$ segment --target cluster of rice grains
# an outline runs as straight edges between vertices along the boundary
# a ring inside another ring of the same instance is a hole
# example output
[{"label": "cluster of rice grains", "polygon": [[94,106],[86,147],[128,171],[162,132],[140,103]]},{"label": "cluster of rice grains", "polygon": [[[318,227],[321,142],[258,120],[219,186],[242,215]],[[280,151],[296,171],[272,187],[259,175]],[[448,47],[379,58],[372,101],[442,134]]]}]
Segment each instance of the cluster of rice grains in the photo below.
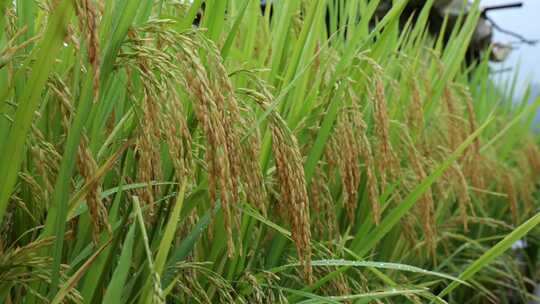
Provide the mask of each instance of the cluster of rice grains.
[{"label": "cluster of rice grains", "polygon": [[99,95],[100,73],[100,66],[101,62],[100,53],[100,49],[98,27],[100,17],[93,1],[89,0],[83,0],[79,1],[76,1],[76,10],[78,17],[80,30],[86,37],[87,51],[88,61],[92,69],[93,81],[94,101],[97,101]]},{"label": "cluster of rice grains", "polygon": [[535,191],[536,181],[540,173],[540,151],[533,139],[527,139],[521,150],[517,151],[517,163],[519,170],[521,173],[521,177],[516,183],[521,187],[519,192],[524,205],[523,215],[526,217],[530,216],[534,211],[534,202],[533,195]]},{"label": "cluster of rice grains", "polygon": [[[180,35],[157,22],[151,23],[138,30],[146,36],[135,33],[131,33],[130,52],[123,53],[123,58],[141,75],[144,97],[141,107],[141,127],[137,144],[140,165],[138,180],[145,182],[162,180],[160,146],[161,139],[166,140],[178,180],[182,180],[191,176],[193,163],[192,156],[198,154],[197,149],[204,149],[210,200],[213,209],[219,200],[223,212],[229,257],[235,253],[235,247],[242,243],[233,239],[240,234],[233,232],[239,230],[240,203],[242,194],[264,214],[266,214],[266,192],[259,163],[259,139],[256,133],[247,135],[247,141],[242,141],[249,125],[249,109],[242,108],[236,99],[233,88],[215,46],[200,34],[191,32]],[[201,135],[189,129],[187,119],[190,113],[184,110],[184,97],[192,101],[194,114],[200,127]],[[156,188],[150,186],[141,193],[141,197],[149,204],[151,210]],[[193,140],[198,140],[197,144],[192,144]]]},{"label": "cluster of rice grains", "polygon": [[[441,204],[445,204],[448,213],[456,206],[459,220],[465,232],[469,231],[470,223],[474,223],[477,219],[473,202],[481,203],[489,199],[496,199],[500,194],[488,192],[494,182],[497,190],[506,199],[512,222],[516,224],[531,214],[531,197],[535,190],[535,181],[539,174],[537,163],[539,155],[537,146],[528,140],[521,146],[522,148],[514,152],[520,172],[510,168],[489,155],[481,152],[481,140],[477,137],[458,159],[429,190],[424,193],[417,208],[418,220],[421,224],[429,252],[434,255],[439,238],[435,210]],[[416,134],[414,142],[409,139],[405,144],[408,148],[408,162],[419,184],[432,170],[445,159],[470,135],[478,128],[471,95],[467,88],[459,84],[449,83],[444,90],[439,111],[437,113],[439,124],[433,124],[427,129],[421,119],[422,97],[418,92],[418,85],[413,81],[411,100],[409,105],[408,124],[411,134]],[[445,228],[452,227],[453,220],[440,222]],[[415,133],[419,125],[422,133]],[[411,186],[405,186],[410,192]]]},{"label": "cluster of rice grains", "polygon": [[88,147],[88,139],[84,136],[78,150],[77,163],[79,171],[84,178],[89,189],[86,198],[93,227],[93,239],[96,244],[98,244],[100,234],[104,227],[111,234],[111,227],[108,221],[108,212],[101,197],[101,179],[97,175],[98,168],[96,162],[92,156],[91,152]]},{"label": "cluster of rice grains", "polygon": [[[278,183],[280,187],[280,201],[278,207],[280,215],[290,222],[292,230],[292,236],[296,246],[300,263],[304,270],[303,275],[308,282],[312,282],[311,251],[311,237],[309,200],[303,168],[302,156],[296,138],[288,128],[286,123],[277,112],[271,111],[268,118],[272,141],[272,149],[276,164],[276,169],[278,177]],[[254,100],[265,110],[269,109],[272,98],[269,92],[262,88],[262,93],[249,90],[242,91]]]},{"label": "cluster of rice grains", "polygon": [[[135,179],[148,185],[136,192],[147,207],[147,220],[153,222],[156,215],[156,198],[164,195],[154,182],[166,180],[162,168],[164,147],[174,168],[174,178],[179,182],[196,178],[197,166],[202,165],[207,174],[209,198],[213,209],[219,201],[222,210],[229,256],[242,251],[239,232],[241,202],[246,201],[254,205],[264,216],[268,216],[269,198],[259,161],[261,143],[258,129],[250,129],[255,123],[254,109],[241,103],[236,94],[241,92],[256,101],[266,111],[274,99],[262,83],[258,91],[234,88],[214,44],[198,32],[178,33],[170,29],[168,21],[151,21],[131,32],[117,63],[125,66],[130,80],[135,73],[140,79],[139,91],[129,92],[140,96],[136,113],[139,123],[134,146],[138,163]],[[439,163],[477,128],[472,99],[467,89],[456,84],[447,85],[442,98],[440,125],[436,125],[428,132],[424,125],[424,101],[429,95],[429,81],[410,80],[410,101],[405,117],[407,129],[401,140],[392,142],[391,120],[387,100],[385,77],[381,67],[376,66],[374,76],[367,86],[368,95],[361,99],[350,86],[341,97],[352,102],[341,108],[331,136],[311,184],[307,186],[303,169],[303,156],[295,136],[277,112],[271,111],[267,117],[279,189],[279,215],[290,224],[295,245],[307,282],[312,280],[312,227],[317,239],[336,239],[340,234],[333,194],[329,190],[337,169],[347,223],[353,228],[358,218],[359,194],[363,190],[371,208],[370,213],[375,224],[379,224],[382,216],[380,195],[399,179],[404,185],[389,198],[399,205],[402,194],[424,180],[435,165]],[[455,200],[459,209],[459,216],[466,232],[469,227],[468,215],[473,212],[471,195],[483,195],[489,175],[484,156],[480,154],[480,143],[478,138],[454,166],[421,197],[415,220],[411,214],[402,220],[404,236],[413,241],[417,239],[414,224],[420,221],[427,248],[433,255],[438,244],[434,201]],[[517,158],[523,175],[505,173],[499,184],[503,185],[514,221],[518,220],[518,194],[525,205],[526,214],[532,210],[531,194],[534,190],[533,177],[540,173],[540,152],[532,141],[524,145]],[[78,162],[79,171],[88,184],[87,200],[94,229],[94,242],[103,228],[111,231],[107,219],[107,208],[100,198],[102,177],[96,176],[97,164],[88,147],[88,139],[84,137],[79,149]],[[90,3],[82,2],[78,13],[86,17],[83,25],[89,45],[88,60],[99,75],[99,44],[91,29],[95,15]],[[48,85],[59,99],[66,133],[72,111],[70,93],[60,79],[54,79]],[[52,173],[50,168],[41,165],[36,167],[44,178]],[[36,159],[47,156],[37,144],[33,151]],[[29,186],[38,185],[30,175],[21,175]],[[364,120],[365,113],[371,113],[372,130]],[[46,196],[53,189],[46,177],[46,191],[39,190]],[[99,83],[94,83],[94,98],[98,99]],[[408,163],[411,178],[402,176],[406,169]],[[342,291],[347,284],[338,282]],[[204,154],[204,160],[196,159]]]},{"label": "cluster of rice grains", "polygon": [[[358,105],[354,105],[350,108],[343,108],[338,118],[333,136],[327,150],[326,157],[330,166],[330,172],[336,162],[341,178],[341,182],[343,186],[344,202],[348,220],[350,225],[354,225],[357,212],[359,187],[361,182],[361,173],[364,168],[365,173],[367,197],[371,205],[373,220],[377,225],[380,221],[381,213],[379,198],[379,187],[375,173],[375,161],[372,153],[371,144],[366,135],[367,127],[362,117],[362,112]],[[353,96],[351,93],[351,99],[356,100]],[[364,165],[363,168],[360,165],[362,161]]]},{"label": "cluster of rice grains", "polygon": [[[430,87],[425,87],[426,95],[420,95],[418,82],[410,81],[411,95],[407,120],[410,136],[404,136],[405,154],[412,173],[414,177],[412,181],[404,180],[406,191],[411,191],[414,186],[425,180],[430,172],[445,159],[463,142],[466,137],[476,130],[476,119],[466,89],[455,85],[446,88],[441,99],[440,111],[435,114],[441,116],[439,124],[435,124],[428,128],[424,125],[423,100],[429,99]],[[470,194],[469,185],[473,178],[480,185],[483,178],[480,174],[477,163],[480,156],[479,151],[479,143],[476,139],[463,156],[445,172],[439,180],[422,195],[415,209],[417,220],[421,225],[427,251],[434,258],[439,237],[435,210],[443,203],[452,208],[454,202],[457,203],[459,218],[466,232],[468,229],[468,213],[474,213]],[[410,231],[415,221],[410,218],[404,220],[405,234],[413,243],[416,233]]]},{"label": "cluster of rice grains", "polygon": [[[405,112],[405,127],[395,120],[395,126],[401,126],[399,138],[393,138],[386,91],[392,91],[392,99],[400,95],[392,81],[383,81],[387,76],[375,67],[376,71],[368,91],[371,104],[373,129],[367,130],[361,115],[367,111],[355,108],[361,104],[353,94],[345,97],[353,102],[353,106],[341,110],[325,153],[325,157],[329,170],[327,174],[321,165],[317,172],[317,179],[328,185],[326,175],[332,177],[332,167],[339,169],[345,209],[348,221],[352,225],[357,217],[358,191],[365,189],[368,198],[371,203],[374,222],[378,223],[381,216],[379,195],[387,189],[389,183],[399,182],[400,185],[389,199],[399,204],[402,192],[407,193],[420,183],[470,135],[478,128],[471,95],[466,87],[456,83],[449,83],[443,92],[438,110],[434,113],[438,118],[427,127],[424,121],[424,101],[430,98],[432,88],[428,80],[408,80],[410,101]],[[513,222],[517,223],[526,216],[518,218],[518,214],[530,215],[532,207],[532,194],[535,190],[535,180],[538,175],[538,147],[530,140],[516,154],[517,164],[521,169],[519,175],[516,171],[509,172],[480,151],[481,143],[478,137],[448,170],[421,197],[415,209],[416,220],[409,215],[402,220],[403,227],[402,232],[413,244],[419,239],[414,224],[420,222],[427,251],[434,257],[438,242],[436,210],[440,204],[446,204],[452,211],[455,203],[457,214],[465,232],[469,231],[470,216],[476,220],[473,199],[484,200],[490,186],[486,181],[493,180],[493,168],[500,168],[502,179],[496,181],[499,189],[506,197]],[[323,196],[325,187],[314,181],[310,188],[313,198],[312,208],[322,211],[326,201],[332,201],[332,197]],[[366,180],[364,188],[360,179],[364,175]],[[320,220],[314,218],[316,226],[321,226]],[[372,157],[371,146],[373,145],[376,157]],[[453,221],[442,221],[445,227]],[[521,201],[524,206],[522,211],[520,206]],[[333,225],[326,224],[327,229]],[[368,140],[368,135],[374,138]]]},{"label": "cluster of rice grains", "polygon": [[523,143],[520,149],[515,151],[513,157],[516,161],[517,168],[511,168],[500,165],[497,168],[500,178],[498,190],[506,196],[507,207],[510,212],[513,224],[517,225],[525,219],[531,216],[534,212],[534,200],[533,195],[537,186],[537,180],[540,173],[540,152],[537,146],[532,139],[528,138]]}]

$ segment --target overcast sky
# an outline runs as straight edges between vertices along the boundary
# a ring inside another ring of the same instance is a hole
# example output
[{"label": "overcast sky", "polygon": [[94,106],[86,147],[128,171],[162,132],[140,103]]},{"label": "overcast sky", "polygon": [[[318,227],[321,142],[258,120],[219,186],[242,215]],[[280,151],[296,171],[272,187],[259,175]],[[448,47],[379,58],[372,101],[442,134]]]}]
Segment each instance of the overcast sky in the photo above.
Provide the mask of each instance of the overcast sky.
[{"label": "overcast sky", "polygon": [[[518,33],[524,36],[528,39],[540,39],[540,0],[523,0],[524,8],[502,10],[489,12],[488,16],[494,20],[497,24],[505,29]],[[510,68],[517,70],[519,65],[519,79],[518,86],[520,90],[524,89],[529,80],[536,84],[540,89],[540,43],[533,46],[522,44],[516,46],[517,48],[504,63],[495,65],[493,69]],[[515,38],[496,31],[495,30],[494,41],[506,43],[509,42],[516,42]],[[516,2],[515,0],[481,0],[482,6],[505,4]]]}]

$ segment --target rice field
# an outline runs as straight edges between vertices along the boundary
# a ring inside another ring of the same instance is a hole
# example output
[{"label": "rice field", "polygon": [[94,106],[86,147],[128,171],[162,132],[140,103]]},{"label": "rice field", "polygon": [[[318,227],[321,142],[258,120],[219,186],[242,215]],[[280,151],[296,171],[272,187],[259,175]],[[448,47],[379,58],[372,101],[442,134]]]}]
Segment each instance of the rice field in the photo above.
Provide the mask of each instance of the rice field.
[{"label": "rice field", "polygon": [[508,77],[506,86],[494,86],[487,56],[471,61],[465,58],[481,12],[478,0],[453,28],[444,23],[439,34],[428,31],[430,12],[437,1],[428,0],[413,17],[402,14],[409,0],[396,0],[383,18],[374,18],[380,0],[304,0],[276,1],[262,13],[259,0],[196,0],[192,2],[168,0],[0,0],[0,303],[527,303],[535,299],[533,290],[539,278],[539,199],[540,155],[538,135],[530,130],[540,102],[513,98],[514,78]]}]

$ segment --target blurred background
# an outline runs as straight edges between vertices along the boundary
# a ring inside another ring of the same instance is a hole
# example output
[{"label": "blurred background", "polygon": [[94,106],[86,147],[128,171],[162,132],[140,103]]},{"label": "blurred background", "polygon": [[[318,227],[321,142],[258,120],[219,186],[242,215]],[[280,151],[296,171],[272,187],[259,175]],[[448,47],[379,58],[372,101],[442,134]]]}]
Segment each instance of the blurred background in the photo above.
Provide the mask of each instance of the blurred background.
[{"label": "blurred background", "polygon": [[[528,85],[531,84],[531,100],[540,95],[540,44],[531,45],[523,43],[518,43],[519,39],[499,31],[495,30],[493,40],[494,41],[512,45],[514,49],[506,60],[501,63],[493,63],[493,70],[498,72],[494,74],[494,79],[501,85],[505,85],[517,72],[517,77],[515,98],[520,100]],[[536,40],[540,39],[540,0],[523,0],[523,8],[489,11],[487,14],[495,23],[504,29],[518,34],[529,40]],[[482,0],[482,6],[502,5],[512,3],[517,1],[503,0]]]},{"label": "blurred background", "polygon": [[[494,41],[513,45],[514,49],[506,60],[500,63],[492,63],[493,69],[500,72],[494,74],[494,78],[498,84],[505,86],[516,74],[516,86],[515,99],[521,101],[524,93],[530,84],[531,94],[529,98],[530,102],[538,96],[540,96],[540,44],[538,43],[532,45],[525,43],[517,43],[519,39],[495,29],[493,40]],[[518,34],[529,40],[536,40],[540,39],[540,0],[523,0],[523,8],[503,10],[497,10],[488,12],[488,17],[493,20],[496,24],[504,29]],[[482,6],[502,5],[510,3],[512,1],[496,0],[482,0]],[[536,290],[537,296],[540,296],[540,284]],[[532,302],[528,304],[538,304],[539,302]]]}]

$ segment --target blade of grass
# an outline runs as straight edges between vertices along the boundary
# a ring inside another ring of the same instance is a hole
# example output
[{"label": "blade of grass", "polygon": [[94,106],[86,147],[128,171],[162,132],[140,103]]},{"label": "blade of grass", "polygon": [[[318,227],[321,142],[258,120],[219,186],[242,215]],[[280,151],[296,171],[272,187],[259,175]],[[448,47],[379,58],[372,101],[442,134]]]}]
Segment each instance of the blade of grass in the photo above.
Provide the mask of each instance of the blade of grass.
[{"label": "blade of grass", "polygon": [[235,38],[238,33],[239,28],[244,16],[248,6],[251,0],[244,0],[243,4],[239,11],[238,16],[236,16],[235,20],[231,29],[228,34],[224,44],[221,50],[221,55],[224,62],[227,58]]},{"label": "blade of grass", "polygon": [[155,271],[155,264],[153,258],[152,252],[150,247],[149,238],[145,226],[145,222],[142,213],[139,200],[137,196],[133,196],[133,205],[135,213],[143,239],[144,250],[146,258],[147,263],[150,271],[148,278],[151,282],[150,289],[143,289],[140,297],[138,303],[144,304],[151,303],[154,295],[153,293],[161,294],[161,288],[159,284],[158,277]]},{"label": "blade of grass", "polygon": [[108,239],[110,240],[104,244],[88,259],[86,261],[66,282],[60,288],[58,292],[51,302],[51,304],[58,304],[63,303],[65,298],[68,294],[75,286],[84,274],[91,266],[92,264],[108,245],[111,243],[112,239]]},{"label": "blade of grass", "polygon": [[[519,226],[510,233],[508,235],[471,264],[459,275],[459,279],[465,281],[470,279],[479,271],[491,263],[497,258],[511,248],[515,243],[526,235],[534,228],[540,224],[540,212]],[[441,297],[447,295],[461,284],[458,282],[453,282],[445,288],[439,295]]]},{"label": "blade of grass", "polygon": [[[62,40],[66,32],[69,21],[73,12],[73,7],[71,1],[66,0],[61,2],[50,17],[44,37],[39,44],[32,52],[29,58],[35,58],[36,60],[30,64],[29,59],[20,69],[17,73],[16,78],[22,77],[22,72],[29,68],[31,72],[22,95],[14,117],[13,123],[6,138],[0,139],[3,144],[1,146],[1,155],[10,155],[10,157],[3,157],[0,161],[0,172],[3,172],[0,182],[0,222],[2,222],[8,202],[10,198],[24,154],[26,137],[34,118],[34,114],[39,105],[41,94],[48,76],[54,65],[54,61],[50,59],[49,55],[57,53],[62,44]],[[7,92],[9,88],[6,87],[0,90],[2,99],[0,102],[6,102]]]},{"label": "blade of grass", "polygon": [[135,235],[135,223],[133,223],[130,228],[124,241],[123,248],[119,260],[118,264],[112,276],[103,299],[103,303],[121,303],[122,292],[129,274],[131,266],[133,253],[133,246]]},{"label": "blade of grass", "polygon": [[[87,73],[76,114],[73,122],[69,131],[64,153],[55,185],[53,194],[51,207],[48,213],[43,234],[44,237],[55,235],[56,237],[52,255],[53,257],[53,278],[50,288],[49,295],[51,296],[56,293],[56,287],[58,282],[63,245],[65,228],[65,221],[67,217],[67,207],[70,179],[75,163],[75,159],[83,129],[90,115],[93,103],[93,73]],[[117,10],[114,12],[119,16],[118,21],[112,34],[112,38],[107,46],[100,74],[101,88],[106,87],[108,77],[112,71],[114,60],[124,39],[128,29],[135,17],[139,5],[139,1],[133,2],[118,2],[117,9],[125,9],[121,11]]]},{"label": "blade of grass", "polygon": [[[165,263],[173,242],[176,233],[176,229],[178,225],[179,219],[180,214],[183,206],[184,200],[184,196],[187,184],[187,179],[181,185],[177,199],[172,212],[165,228],[165,232],[161,239],[161,241],[154,263],[153,267],[155,272],[158,277],[161,277],[164,269]],[[147,281],[142,294],[142,299],[146,299],[151,291],[153,285],[152,276]]]},{"label": "blade of grass", "polygon": [[194,227],[188,235],[182,242],[179,247],[174,250],[169,259],[165,268],[165,273],[163,277],[163,285],[168,286],[171,282],[174,277],[174,266],[179,262],[185,259],[188,255],[193,249],[197,240],[199,239],[202,234],[208,227],[211,221],[214,216],[219,210],[221,205],[218,202],[214,210],[208,210],[205,214]]},{"label": "blade of grass", "polygon": [[[299,302],[298,304],[329,303],[330,302],[323,302],[332,300],[337,301],[341,303],[353,300],[360,300],[365,299],[371,302],[372,301],[385,298],[401,296],[405,297],[415,295],[423,296],[429,298],[436,298],[425,290],[421,289],[400,289],[396,288],[394,289],[363,293],[362,294],[339,296],[332,296],[325,299],[313,298],[312,299]],[[443,300],[439,298],[436,300],[440,303],[447,303]],[[355,304],[362,303],[368,303],[366,302],[359,302],[359,301]]]}]

